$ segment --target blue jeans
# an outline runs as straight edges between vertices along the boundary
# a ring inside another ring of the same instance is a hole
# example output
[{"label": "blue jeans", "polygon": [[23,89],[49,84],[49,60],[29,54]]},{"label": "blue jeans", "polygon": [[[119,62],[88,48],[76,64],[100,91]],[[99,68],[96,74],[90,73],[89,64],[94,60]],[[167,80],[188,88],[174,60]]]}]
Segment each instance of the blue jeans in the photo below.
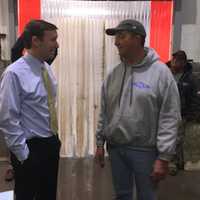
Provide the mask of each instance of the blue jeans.
[{"label": "blue jeans", "polygon": [[156,193],[156,185],[152,180],[150,176],[152,172],[154,162],[157,156],[156,151],[141,151],[135,150],[125,147],[109,147],[108,150],[111,163],[112,175],[113,183],[116,195],[116,200],[133,200],[133,191],[134,181],[136,186],[137,196],[137,200],[157,200]]}]

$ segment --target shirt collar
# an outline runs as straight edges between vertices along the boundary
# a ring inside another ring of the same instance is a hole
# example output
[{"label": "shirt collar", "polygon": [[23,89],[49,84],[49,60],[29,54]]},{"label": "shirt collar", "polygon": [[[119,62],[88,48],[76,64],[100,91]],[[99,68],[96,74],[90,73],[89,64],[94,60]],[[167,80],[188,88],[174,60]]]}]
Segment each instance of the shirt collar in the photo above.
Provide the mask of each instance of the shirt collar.
[{"label": "shirt collar", "polygon": [[41,70],[44,66],[46,64],[35,57],[28,53],[27,53],[23,56],[24,58],[29,64],[30,65],[34,67],[35,68],[37,68]]}]

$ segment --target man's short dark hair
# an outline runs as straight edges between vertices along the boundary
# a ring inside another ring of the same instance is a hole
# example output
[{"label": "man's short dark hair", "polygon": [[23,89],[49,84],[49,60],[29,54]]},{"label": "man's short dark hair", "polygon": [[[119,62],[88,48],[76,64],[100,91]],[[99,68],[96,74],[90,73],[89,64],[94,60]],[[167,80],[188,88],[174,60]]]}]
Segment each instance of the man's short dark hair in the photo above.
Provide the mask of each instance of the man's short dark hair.
[{"label": "man's short dark hair", "polygon": [[53,24],[43,20],[32,20],[27,24],[26,25],[24,29],[23,35],[24,47],[28,49],[30,49],[32,45],[32,38],[33,36],[37,36],[38,38],[42,40],[44,35],[45,30],[46,31],[50,31],[57,30],[57,27]]}]

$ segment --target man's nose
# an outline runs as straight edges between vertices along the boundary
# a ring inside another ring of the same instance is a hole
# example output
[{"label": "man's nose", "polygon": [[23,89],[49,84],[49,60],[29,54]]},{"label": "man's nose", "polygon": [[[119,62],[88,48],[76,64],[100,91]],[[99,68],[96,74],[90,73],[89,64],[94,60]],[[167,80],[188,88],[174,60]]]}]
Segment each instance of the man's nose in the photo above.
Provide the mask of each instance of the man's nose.
[{"label": "man's nose", "polygon": [[56,42],[56,48],[59,48],[59,45],[57,41]]},{"label": "man's nose", "polygon": [[115,42],[115,46],[119,47],[117,46],[119,46],[119,41],[116,37]]}]

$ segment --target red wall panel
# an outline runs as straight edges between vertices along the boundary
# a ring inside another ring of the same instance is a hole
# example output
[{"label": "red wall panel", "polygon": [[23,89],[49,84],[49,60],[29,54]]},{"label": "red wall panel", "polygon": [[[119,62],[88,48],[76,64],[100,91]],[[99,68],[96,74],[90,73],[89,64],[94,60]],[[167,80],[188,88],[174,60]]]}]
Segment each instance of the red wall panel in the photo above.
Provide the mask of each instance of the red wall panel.
[{"label": "red wall panel", "polygon": [[32,19],[40,19],[41,15],[41,4],[40,0],[18,0],[18,34],[21,34],[24,28],[25,24],[31,20]]},{"label": "red wall panel", "polygon": [[152,2],[151,0],[151,16],[150,21],[151,19],[150,30],[150,46],[155,49],[160,56],[161,60],[165,62],[170,58],[171,50],[171,39],[172,27],[173,7],[173,1],[167,0],[169,1],[163,0],[157,1],[153,0]]}]

